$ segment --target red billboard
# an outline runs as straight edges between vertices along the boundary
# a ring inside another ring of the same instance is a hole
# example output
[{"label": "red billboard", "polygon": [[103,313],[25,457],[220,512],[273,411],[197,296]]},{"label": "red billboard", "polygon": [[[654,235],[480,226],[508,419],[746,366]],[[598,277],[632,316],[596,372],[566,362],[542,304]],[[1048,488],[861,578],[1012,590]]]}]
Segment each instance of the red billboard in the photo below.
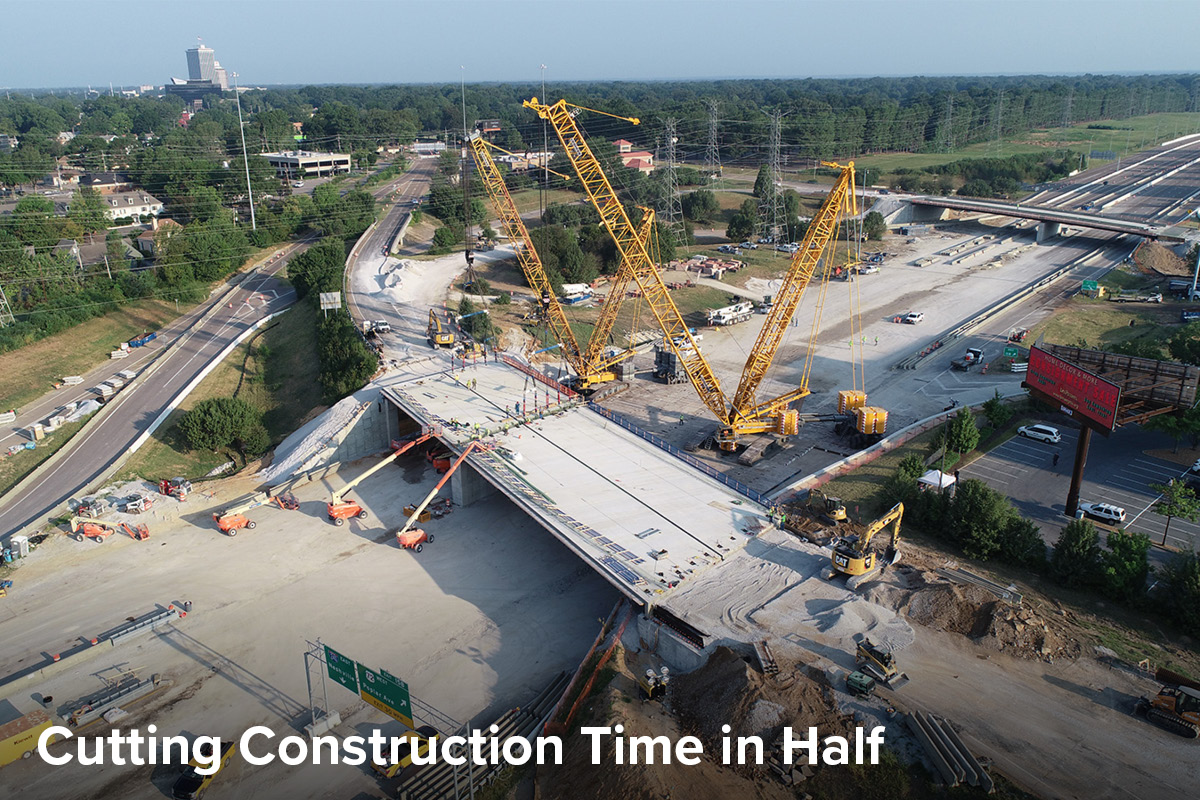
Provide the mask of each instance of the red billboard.
[{"label": "red billboard", "polygon": [[1026,377],[1022,385],[1036,391],[1058,403],[1065,409],[1082,417],[1094,427],[1110,432],[1114,428],[1120,393],[1119,386],[1077,366],[1036,347],[1031,347]]}]

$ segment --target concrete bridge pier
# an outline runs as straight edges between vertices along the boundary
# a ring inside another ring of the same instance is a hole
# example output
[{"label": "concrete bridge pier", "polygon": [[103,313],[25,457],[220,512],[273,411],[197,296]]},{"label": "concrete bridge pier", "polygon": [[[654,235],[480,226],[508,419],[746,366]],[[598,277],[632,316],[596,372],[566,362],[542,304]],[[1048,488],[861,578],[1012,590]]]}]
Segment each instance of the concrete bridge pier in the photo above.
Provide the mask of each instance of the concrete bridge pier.
[{"label": "concrete bridge pier", "polygon": [[451,477],[450,485],[452,502],[459,507],[466,507],[496,494],[497,490],[490,482],[485,479],[468,463],[464,463]]},{"label": "concrete bridge pier", "polygon": [[1040,244],[1059,235],[1061,230],[1061,224],[1054,222],[1041,222],[1037,228],[1036,241]]}]

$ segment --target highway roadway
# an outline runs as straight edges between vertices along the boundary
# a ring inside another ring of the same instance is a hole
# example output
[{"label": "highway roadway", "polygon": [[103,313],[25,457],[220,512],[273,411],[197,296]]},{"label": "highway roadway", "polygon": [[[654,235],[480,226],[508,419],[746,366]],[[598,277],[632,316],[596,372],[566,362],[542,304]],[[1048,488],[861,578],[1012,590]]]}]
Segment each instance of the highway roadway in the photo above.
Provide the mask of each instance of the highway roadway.
[{"label": "highway roadway", "polygon": [[285,254],[260,270],[247,273],[229,297],[222,293],[205,304],[191,327],[177,332],[165,345],[169,347],[135,385],[117,394],[103,411],[104,416],[90,425],[68,445],[71,452],[17,494],[14,489],[0,499],[0,531],[7,535],[41,523],[70,499],[77,498],[94,485],[185,387],[238,336],[262,318],[288,307],[295,301],[295,292],[275,275],[298,250],[299,245],[291,245]]},{"label": "highway roadway", "polygon": [[[58,512],[71,498],[77,499],[107,476],[113,464],[147,430],[178,394],[239,336],[262,319],[292,305],[296,296],[288,284],[275,276],[292,258],[308,246],[307,241],[288,245],[278,256],[241,277],[234,292],[225,298],[223,291],[164,330],[153,344],[160,350],[170,347],[134,385],[117,394],[104,411],[104,416],[92,423],[68,445],[70,453],[40,475],[17,495],[13,490],[0,498],[0,541],[27,528],[33,528]],[[433,162],[417,161],[411,172],[373,190],[377,199],[396,193],[401,199],[414,199],[424,194]],[[30,410],[46,411],[85,393],[87,385],[57,391],[30,405]],[[97,374],[128,369],[144,370],[149,358],[140,354],[96,368]]]}]

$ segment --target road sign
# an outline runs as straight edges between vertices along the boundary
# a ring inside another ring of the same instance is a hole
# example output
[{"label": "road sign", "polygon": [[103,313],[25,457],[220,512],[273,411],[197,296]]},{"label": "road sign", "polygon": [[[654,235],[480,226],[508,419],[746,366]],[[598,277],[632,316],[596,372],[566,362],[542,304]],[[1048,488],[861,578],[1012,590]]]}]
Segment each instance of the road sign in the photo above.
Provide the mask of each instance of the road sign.
[{"label": "road sign", "polygon": [[357,671],[361,697],[368,703],[411,728],[413,723],[409,691],[406,683],[384,671],[376,672],[357,662]]},{"label": "road sign", "polygon": [[1098,285],[1097,281],[1091,280],[1086,280],[1082,282],[1082,291],[1085,292],[1093,292],[1093,293],[1098,291]]},{"label": "road sign", "polygon": [[322,292],[319,296],[320,310],[336,310],[341,308],[341,292]]},{"label": "road sign", "polygon": [[1015,358],[1019,357],[1019,348],[1012,346],[1006,346],[1004,349],[1004,357],[1011,358]]},{"label": "road sign", "polygon": [[356,671],[356,663],[329,647],[325,645],[325,660],[329,677],[357,694],[359,687]]}]

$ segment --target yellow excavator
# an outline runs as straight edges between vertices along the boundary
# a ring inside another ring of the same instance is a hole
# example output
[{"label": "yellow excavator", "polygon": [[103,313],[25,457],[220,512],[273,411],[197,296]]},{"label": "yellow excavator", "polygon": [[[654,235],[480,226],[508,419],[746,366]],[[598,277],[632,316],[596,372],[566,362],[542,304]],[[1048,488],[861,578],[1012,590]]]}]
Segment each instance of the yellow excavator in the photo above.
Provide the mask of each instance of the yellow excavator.
[{"label": "yellow excavator", "polygon": [[452,329],[446,327],[437,315],[435,310],[431,309],[429,313],[429,318],[427,328],[427,336],[431,345],[438,347],[453,347],[455,343],[455,335]]},{"label": "yellow excavator", "polygon": [[[898,548],[901,524],[904,508],[903,503],[897,503],[893,508],[870,524],[862,535],[851,534],[841,537],[834,542],[830,566],[824,570],[823,577],[828,580],[838,575],[846,576],[846,587],[852,590],[871,578],[885,566],[889,566],[898,562],[900,554]],[[892,529],[890,542],[885,552],[881,554],[870,548],[873,537],[890,525]]]}]

